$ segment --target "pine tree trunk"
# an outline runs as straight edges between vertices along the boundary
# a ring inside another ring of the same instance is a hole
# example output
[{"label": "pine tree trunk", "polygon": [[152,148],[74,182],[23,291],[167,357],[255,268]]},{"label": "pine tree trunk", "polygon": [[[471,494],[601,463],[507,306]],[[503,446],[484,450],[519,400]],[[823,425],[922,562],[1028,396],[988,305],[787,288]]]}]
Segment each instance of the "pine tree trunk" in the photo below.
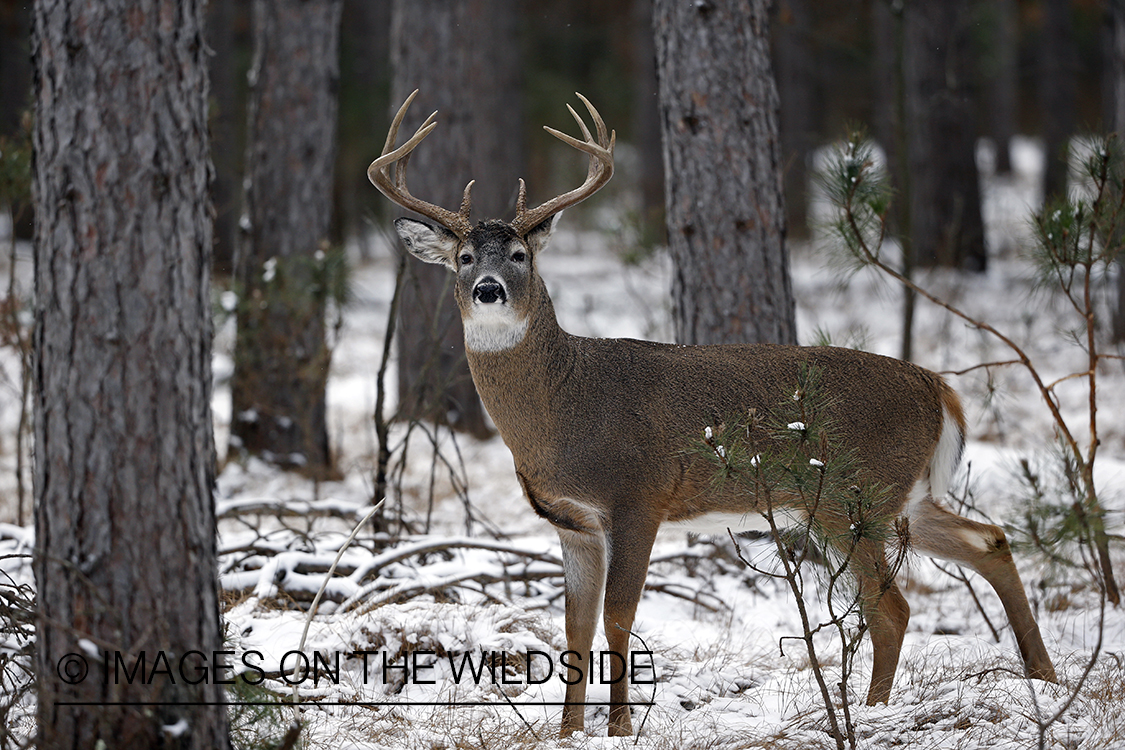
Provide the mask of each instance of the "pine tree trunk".
[{"label": "pine tree trunk", "polygon": [[[7,138],[16,143],[25,142],[26,135],[24,117],[31,104],[32,84],[32,69],[29,50],[30,6],[23,2],[0,3],[0,138]],[[19,211],[17,206],[9,206],[16,211],[14,233],[19,239],[29,239],[33,236],[34,211]]]},{"label": "pine tree trunk", "polygon": [[996,146],[996,173],[1001,174],[1011,173],[1010,146],[1012,137],[1017,133],[1019,108],[1018,95],[1019,88],[1018,9],[1016,0],[993,0],[985,6],[991,15],[990,19],[994,36],[987,53],[990,59],[988,93],[988,115],[991,134]]},{"label": "pine tree trunk", "polygon": [[[208,200],[207,88],[202,3],[191,0],[74,0],[34,4],[34,45],[37,67],[34,186],[36,214],[35,449],[38,721],[40,748],[151,747],[228,748],[225,710],[213,704],[224,697],[213,673],[195,685],[178,678],[181,655],[201,651],[210,670],[211,654],[221,649],[213,506],[214,452],[210,406],[211,304],[209,294],[211,227]],[[113,675],[117,654],[130,669],[144,657],[146,680]],[[195,680],[200,662],[188,655],[182,669]],[[156,671],[160,652],[175,678]],[[188,728],[175,738],[166,727]]]},{"label": "pine tree trunk", "polygon": [[942,266],[983,272],[987,265],[980,202],[979,178],[975,162],[976,114],[972,95],[971,0],[948,0],[944,2],[908,2],[904,7],[904,68],[909,169],[911,176],[911,245],[916,263],[921,266]]},{"label": "pine tree trunk", "polygon": [[[1108,21],[1110,25],[1110,52],[1106,61],[1110,79],[1106,88],[1111,93],[1107,98],[1111,103],[1112,108],[1108,115],[1107,120],[1119,139],[1125,138],[1125,0],[1111,0],[1109,6]],[[1115,342],[1125,342],[1125,257],[1119,256],[1117,262],[1116,302],[1112,316],[1112,332]]]},{"label": "pine tree trunk", "polygon": [[808,180],[807,159],[816,143],[814,62],[811,44],[811,20],[808,0],[782,0],[776,4],[774,34],[774,44],[780,105],[779,125],[782,147],[788,236],[807,238],[809,234],[807,211],[808,197]]},{"label": "pine tree trunk", "polygon": [[[511,218],[522,167],[522,134],[520,66],[516,36],[517,5],[515,0],[396,0],[392,12],[392,101],[396,109],[416,87],[421,93],[400,132],[411,133],[431,111],[438,110],[438,128],[411,156],[408,182],[412,193],[436,204],[457,209],[466,183],[473,178],[473,214],[476,219]],[[399,339],[399,417],[431,420],[483,438],[489,430],[465,360],[462,327],[452,296],[452,275],[443,267],[424,264],[411,257],[402,294]],[[529,203],[536,203],[536,186],[529,185]]]},{"label": "pine tree trunk", "polygon": [[1042,43],[1039,48],[1040,76],[1039,92],[1045,154],[1044,196],[1048,199],[1066,194],[1068,182],[1068,145],[1075,128],[1076,80],[1075,73],[1076,63],[1070,0],[1043,0]]},{"label": "pine tree trunk", "polygon": [[330,357],[325,338],[325,311],[329,291],[324,285],[323,263],[331,217],[337,111],[338,47],[341,0],[254,0],[254,56],[248,132],[246,211],[249,220],[237,273],[241,289],[232,391],[232,446],[281,465],[322,476],[332,471],[326,424],[326,388]]},{"label": "pine tree trunk", "polygon": [[244,138],[246,118],[245,71],[240,62],[236,30],[248,4],[243,0],[212,0],[207,7],[207,43],[214,53],[209,59],[209,75],[212,105],[210,115],[211,146],[214,169],[211,192],[215,215],[213,265],[215,273],[227,277],[233,274],[242,197],[241,180],[243,170]]},{"label": "pine tree trunk", "polygon": [[370,229],[372,220],[385,217],[392,206],[371,184],[365,171],[381,147],[390,122],[390,29],[391,3],[386,0],[345,0],[343,4],[340,44],[341,48],[339,149],[336,166],[336,201],[334,237],[357,241],[360,258],[365,261],[374,257],[374,236]]},{"label": "pine tree trunk", "polygon": [[[891,0],[872,0],[872,25],[874,40],[874,129],[876,139],[884,148],[888,173],[896,192],[890,217],[891,230],[897,237],[903,249],[901,271],[908,278],[912,278],[915,267],[911,233],[912,181],[908,165],[908,125],[906,112],[904,60],[905,56],[904,7]],[[913,353],[913,327],[917,297],[911,289],[903,289],[901,345],[899,355],[902,360],[911,361]]]},{"label": "pine tree trunk", "polygon": [[25,3],[0,3],[0,136],[12,136],[20,130],[22,114],[30,104],[32,77],[28,46],[29,13]]},{"label": "pine tree trunk", "polygon": [[781,154],[778,133],[778,98],[770,57],[767,2],[763,0],[685,3],[678,0],[655,0],[654,15],[664,148],[668,239],[675,267],[672,291],[677,341],[687,344],[750,342],[796,343],[794,306],[785,244],[786,224],[781,178]]},{"label": "pine tree trunk", "polygon": [[909,224],[907,213],[909,206],[902,203],[902,192],[909,175],[904,168],[906,131],[903,115],[902,67],[903,63],[902,9],[890,0],[871,0],[872,37],[874,45],[872,79],[874,108],[873,117],[873,135],[884,151],[887,162],[887,169],[896,190],[895,213],[891,216],[895,232],[904,233]]},{"label": "pine tree trunk", "polygon": [[655,43],[652,31],[652,0],[632,0],[631,21],[634,104],[633,102],[633,128],[635,145],[640,157],[639,173],[640,189],[640,218],[643,243],[647,246],[666,244],[665,199],[658,82],[655,64]]}]

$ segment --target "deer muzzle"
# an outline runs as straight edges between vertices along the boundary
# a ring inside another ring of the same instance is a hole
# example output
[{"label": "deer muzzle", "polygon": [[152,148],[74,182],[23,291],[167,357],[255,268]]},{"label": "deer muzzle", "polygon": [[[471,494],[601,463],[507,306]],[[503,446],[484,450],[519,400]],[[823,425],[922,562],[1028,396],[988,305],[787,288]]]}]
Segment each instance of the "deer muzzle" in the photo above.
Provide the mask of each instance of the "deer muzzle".
[{"label": "deer muzzle", "polygon": [[507,299],[507,294],[502,284],[494,278],[486,276],[477,283],[473,290],[473,298],[474,302],[486,304],[499,303],[506,303]]}]

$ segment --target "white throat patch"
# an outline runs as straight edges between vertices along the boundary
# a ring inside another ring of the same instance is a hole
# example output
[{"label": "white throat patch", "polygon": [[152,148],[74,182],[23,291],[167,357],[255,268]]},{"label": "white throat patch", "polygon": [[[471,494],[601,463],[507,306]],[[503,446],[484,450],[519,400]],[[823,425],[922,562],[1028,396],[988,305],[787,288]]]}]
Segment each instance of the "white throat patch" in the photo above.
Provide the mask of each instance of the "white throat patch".
[{"label": "white throat patch", "polygon": [[463,324],[466,348],[475,352],[494,353],[508,350],[515,347],[523,340],[528,328],[528,317],[519,318],[516,312],[507,305],[498,303],[485,304],[481,303],[473,303],[469,314],[463,317]]}]

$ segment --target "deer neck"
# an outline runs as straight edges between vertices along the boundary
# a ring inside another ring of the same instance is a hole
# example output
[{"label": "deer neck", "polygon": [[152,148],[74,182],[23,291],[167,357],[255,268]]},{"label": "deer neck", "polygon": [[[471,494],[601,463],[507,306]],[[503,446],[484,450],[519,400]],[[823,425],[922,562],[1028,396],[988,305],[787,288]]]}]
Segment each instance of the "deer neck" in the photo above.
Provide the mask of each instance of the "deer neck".
[{"label": "deer neck", "polygon": [[544,415],[551,413],[552,405],[564,390],[575,360],[574,338],[560,328],[550,299],[540,281],[538,302],[528,315],[526,332],[516,345],[500,351],[475,351],[467,345],[466,354],[477,391],[503,438],[510,446],[542,422]]}]

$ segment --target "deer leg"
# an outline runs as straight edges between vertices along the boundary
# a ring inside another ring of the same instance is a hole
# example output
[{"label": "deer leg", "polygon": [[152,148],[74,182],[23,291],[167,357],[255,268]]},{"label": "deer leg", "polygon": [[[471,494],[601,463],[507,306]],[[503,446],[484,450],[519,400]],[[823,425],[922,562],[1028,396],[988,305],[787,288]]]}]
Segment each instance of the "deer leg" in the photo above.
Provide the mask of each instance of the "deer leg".
[{"label": "deer leg", "polygon": [[[604,624],[609,652],[618,656],[610,656],[610,710],[608,735],[613,736],[627,736],[632,734],[630,708],[627,704],[629,687],[627,673],[629,658],[628,647],[631,628],[647,575],[648,565],[659,522],[646,523],[646,519],[634,516],[612,524],[609,533],[609,573],[606,584],[604,614]],[[628,510],[635,512],[635,507]]]},{"label": "deer leg", "polygon": [[565,587],[565,620],[567,644],[569,655],[568,663],[582,670],[578,677],[566,677],[574,680],[574,684],[567,684],[560,736],[567,737],[575,731],[583,731],[587,680],[592,665],[586,663],[590,657],[606,575],[606,554],[604,538],[601,534],[581,532],[558,528],[562,551]]},{"label": "deer leg", "polygon": [[873,650],[873,664],[867,704],[888,703],[910,614],[910,608],[894,579],[894,571],[889,570],[883,543],[864,542],[855,559],[860,601],[871,638]]},{"label": "deer leg", "polygon": [[1025,667],[1025,676],[1050,682],[1057,682],[1053,664],[1045,648],[1040,631],[1031,610],[1003,530],[994,525],[981,523],[957,515],[928,500],[915,508],[910,517],[910,542],[919,553],[968,566],[987,580],[999,596],[1014,632]]}]

